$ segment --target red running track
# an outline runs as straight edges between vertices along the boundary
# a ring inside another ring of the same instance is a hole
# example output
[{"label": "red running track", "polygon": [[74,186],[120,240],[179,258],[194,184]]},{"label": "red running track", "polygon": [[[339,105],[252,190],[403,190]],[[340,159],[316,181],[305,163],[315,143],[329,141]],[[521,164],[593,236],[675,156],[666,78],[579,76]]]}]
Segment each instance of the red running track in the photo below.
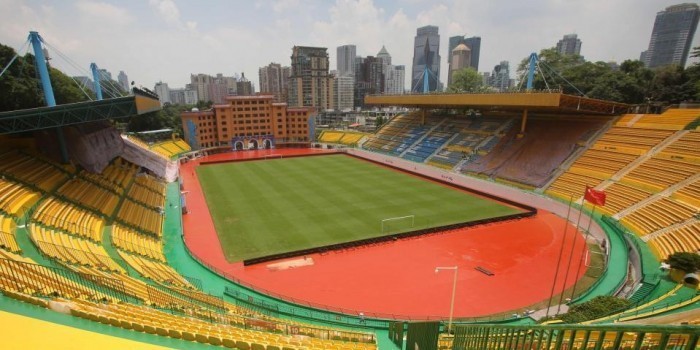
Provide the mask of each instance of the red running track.
[{"label": "red running track", "polygon": [[[328,309],[356,313],[360,311],[370,316],[418,319],[448,317],[453,279],[452,271],[435,272],[435,267],[459,266],[454,317],[476,317],[514,310],[522,311],[528,306],[548,298],[551,290],[558,256],[561,249],[565,220],[542,210],[534,217],[485,225],[330,253],[309,255],[314,265],[272,271],[266,263],[245,267],[240,263],[230,263],[225,259],[201,188],[194,171],[199,162],[195,161],[180,166],[187,196],[188,214],[183,216],[184,234],[187,246],[194,255],[209,265],[262,292],[289,300]],[[574,227],[569,225],[556,291],[573,285],[579,260],[586,251],[583,246],[583,236],[579,233],[573,235]],[[311,149],[276,149],[272,150],[227,153],[207,157],[206,161],[259,157],[268,154],[290,155],[323,152]],[[574,246],[569,277],[564,283],[572,242]],[[478,265],[496,274],[491,276],[475,270]],[[578,275],[582,276],[587,268],[583,265]]]}]

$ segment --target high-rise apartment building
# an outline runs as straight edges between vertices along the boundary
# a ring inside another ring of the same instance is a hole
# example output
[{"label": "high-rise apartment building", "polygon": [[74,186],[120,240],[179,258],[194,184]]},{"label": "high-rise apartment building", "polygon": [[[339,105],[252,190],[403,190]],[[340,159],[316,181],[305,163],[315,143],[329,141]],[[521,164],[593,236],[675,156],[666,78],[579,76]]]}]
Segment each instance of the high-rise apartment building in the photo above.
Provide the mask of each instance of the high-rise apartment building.
[{"label": "high-rise apartment building", "polygon": [[191,83],[189,84],[192,89],[197,91],[198,98],[202,101],[211,101],[216,104],[225,103],[226,96],[232,95],[236,94],[237,88],[237,79],[234,77],[227,77],[220,73],[219,73],[214,77],[210,75],[199,73],[201,74],[191,74]]},{"label": "high-rise apartment building", "polygon": [[275,102],[286,102],[287,98],[287,88],[290,71],[290,67],[284,65],[284,67],[277,63],[270,63],[270,64],[259,69],[259,91],[264,94],[272,94],[275,98]]},{"label": "high-rise apartment building", "polygon": [[234,149],[271,148],[281,143],[309,142],[311,138],[309,118],[311,112],[310,108],[288,108],[285,103],[275,103],[273,95],[255,95],[251,96],[229,96],[225,98],[225,103],[214,105],[212,109],[204,111],[182,112],[181,117],[185,140],[195,149],[228,146]]},{"label": "high-rise apartment building", "polygon": [[354,107],[354,99],[355,77],[352,75],[342,75],[338,74],[335,77],[336,103],[336,109],[341,111],[348,110],[352,110]]},{"label": "high-rise apartment building", "polygon": [[158,95],[161,106],[167,103],[171,103],[170,96],[170,90],[167,83],[163,83],[161,80],[161,82],[157,82],[154,87],[154,92]]},{"label": "high-rise apartment building", "polygon": [[577,34],[566,34],[556,45],[556,49],[560,54],[565,55],[580,55],[582,41],[578,39]]},{"label": "high-rise apartment building", "polygon": [[318,47],[312,47],[294,46],[292,50],[291,63],[291,75],[289,79],[288,102],[290,106],[299,107],[314,107],[321,110],[331,109],[335,106],[334,85],[334,78],[329,73],[329,60],[326,48]]},{"label": "high-rise apartment building", "polygon": [[172,104],[187,105],[193,105],[198,102],[197,91],[185,88],[179,88],[177,89],[170,89],[170,101]]},{"label": "high-rise apartment building", "polygon": [[440,38],[437,26],[425,26],[417,29],[417,34],[414,40],[414,49],[411,90],[414,92],[425,92],[438,91],[440,84],[439,78],[440,74],[440,65],[439,44]]},{"label": "high-rise apartment building", "polygon": [[387,94],[403,94],[405,87],[405,65],[390,65],[386,67],[385,76],[385,83],[384,92]]},{"label": "high-rise apartment building", "polygon": [[461,43],[452,50],[450,54],[450,58],[448,80],[448,87],[451,85],[454,78],[454,74],[459,71],[465,68],[471,68],[470,64],[471,62],[471,51],[468,46],[463,43]]},{"label": "high-rise apartment building", "polygon": [[120,86],[125,92],[129,92],[129,81],[128,77],[124,71],[120,71],[118,75],[118,82]]},{"label": "high-rise apartment building", "polygon": [[452,63],[452,58],[451,53],[458,45],[463,44],[467,46],[470,50],[470,67],[474,68],[474,70],[478,71],[479,67],[480,48],[481,42],[481,38],[476,36],[472,37],[460,36],[454,36],[449,38],[448,49],[448,64]]},{"label": "high-rise apartment building", "polygon": [[337,47],[336,51],[337,69],[337,75],[354,75],[355,69],[356,47],[355,45],[344,45]]},{"label": "high-rise apartment building", "polygon": [[684,68],[690,51],[694,34],[695,34],[700,16],[700,7],[695,3],[685,3],[668,7],[663,11],[657,13],[652,32],[648,48],[647,50],[643,52],[640,58],[648,68],[654,68],[674,64]]}]

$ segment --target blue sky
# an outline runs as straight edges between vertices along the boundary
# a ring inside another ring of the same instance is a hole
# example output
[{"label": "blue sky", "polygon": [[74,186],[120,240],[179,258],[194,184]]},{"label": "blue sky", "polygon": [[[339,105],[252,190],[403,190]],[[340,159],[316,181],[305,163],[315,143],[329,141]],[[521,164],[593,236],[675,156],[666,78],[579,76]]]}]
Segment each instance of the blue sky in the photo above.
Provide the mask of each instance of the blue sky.
[{"label": "blue sky", "polygon": [[[531,52],[554,46],[564,34],[577,33],[582,41],[582,53],[588,60],[601,61],[635,59],[647,48],[656,12],[681,1],[651,0],[540,0],[518,1],[494,0],[309,0],[208,1],[148,0],[99,1],[77,0],[46,1],[38,0],[0,0],[0,43],[19,49],[30,30],[37,30],[46,40],[78,65],[79,69],[55,56],[53,64],[72,75],[84,75],[92,61],[116,75],[122,69],[138,84],[151,88],[157,80],[167,82],[170,87],[182,87],[189,82],[189,73],[202,73],[231,75],[242,72],[258,86],[258,68],[271,62],[289,65],[292,45],[303,45],[329,47],[331,69],[335,69],[335,48],[344,44],[355,44],[359,55],[375,55],[385,44],[395,64],[404,64],[410,73],[416,27],[430,24],[438,26],[441,37],[440,53],[442,60],[441,77],[444,82],[447,71],[447,41],[450,36],[463,34],[483,37],[479,71],[489,71],[502,60],[508,60],[513,68]],[[700,38],[696,34],[693,46],[699,46]]]}]

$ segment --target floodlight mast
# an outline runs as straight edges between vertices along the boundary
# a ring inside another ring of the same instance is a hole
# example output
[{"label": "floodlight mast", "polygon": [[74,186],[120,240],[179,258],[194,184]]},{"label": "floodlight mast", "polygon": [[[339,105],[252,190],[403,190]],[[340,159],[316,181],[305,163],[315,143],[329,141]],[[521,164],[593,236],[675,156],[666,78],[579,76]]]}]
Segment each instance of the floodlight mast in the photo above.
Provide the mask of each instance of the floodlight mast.
[{"label": "floodlight mast", "polygon": [[447,331],[448,335],[452,333],[451,332],[453,317],[454,305],[456,293],[456,285],[458,273],[458,266],[454,266],[450,267],[436,267],[435,270],[436,275],[440,270],[453,270],[454,272],[453,284],[451,300],[449,318]]}]

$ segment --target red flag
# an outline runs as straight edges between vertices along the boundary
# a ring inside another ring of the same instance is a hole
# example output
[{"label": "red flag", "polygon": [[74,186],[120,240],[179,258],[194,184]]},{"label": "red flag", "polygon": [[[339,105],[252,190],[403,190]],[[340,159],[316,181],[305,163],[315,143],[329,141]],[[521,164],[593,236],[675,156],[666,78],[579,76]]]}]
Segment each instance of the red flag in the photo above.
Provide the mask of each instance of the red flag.
[{"label": "red flag", "polygon": [[585,200],[595,205],[602,206],[606,205],[605,204],[606,198],[606,193],[603,191],[599,191],[587,186],[586,189],[584,197]]}]

